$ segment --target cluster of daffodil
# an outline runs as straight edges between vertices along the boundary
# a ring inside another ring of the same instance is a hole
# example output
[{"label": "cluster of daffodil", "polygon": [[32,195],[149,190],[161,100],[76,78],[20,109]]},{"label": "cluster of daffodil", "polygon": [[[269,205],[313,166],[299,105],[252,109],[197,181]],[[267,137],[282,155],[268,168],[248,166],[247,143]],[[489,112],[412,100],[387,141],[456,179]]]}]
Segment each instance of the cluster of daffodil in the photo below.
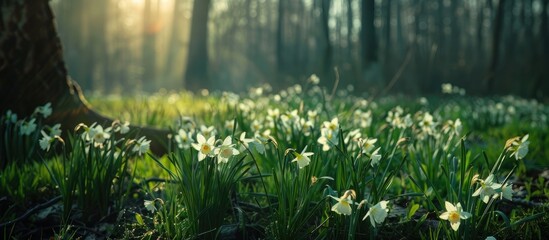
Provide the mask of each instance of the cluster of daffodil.
[{"label": "cluster of daffodil", "polygon": [[[161,167],[167,171],[174,182],[175,189],[168,187],[163,198],[155,197],[151,200],[144,200],[143,206],[153,214],[155,231],[167,231],[166,235],[170,238],[185,238],[202,234],[212,237],[217,233],[211,229],[218,229],[223,223],[225,219],[218,214],[229,211],[231,204],[228,198],[230,191],[234,191],[236,185],[239,180],[249,168],[250,162],[244,161],[244,157],[235,158],[245,151],[254,150],[260,153],[266,149],[258,138],[246,138],[246,132],[242,132],[238,139],[231,135],[218,139],[218,130],[213,126],[202,125],[198,128],[190,119],[183,119],[171,137],[176,147],[166,157],[170,165],[168,165],[155,156],[151,156]],[[183,212],[186,216],[185,227],[181,225],[180,217]],[[139,222],[143,222],[142,217],[139,213],[136,217]],[[181,203],[185,208],[181,208]]]},{"label": "cluster of daffodil", "polygon": [[339,119],[334,117],[331,121],[327,121],[323,122],[321,130],[321,134],[319,138],[318,139],[318,143],[319,143],[323,146],[322,149],[323,151],[327,151],[338,144],[338,138],[340,129],[339,128]]},{"label": "cluster of daffodil", "polygon": [[[49,117],[52,113],[51,103],[47,103],[42,106],[38,106],[30,116],[25,118],[19,119],[16,113],[15,113],[8,109],[0,118],[0,130],[2,133],[4,141],[0,147],[0,158],[10,159],[10,162],[15,162],[20,161],[24,162],[34,158],[38,148],[49,149],[49,144],[57,139],[61,133],[60,126],[58,123],[52,127],[42,124],[43,119]],[[38,141],[41,135],[45,138]],[[0,163],[0,168],[3,164],[5,163]],[[47,130],[50,134],[46,133]]]},{"label": "cluster of daffodil", "polygon": [[[447,110],[432,112],[422,110],[412,113],[406,113],[402,107],[398,106],[387,112],[384,119],[389,128],[400,134],[397,141],[379,146],[379,139],[374,137],[372,129],[383,129],[383,125],[373,121],[373,111],[377,111],[378,104],[363,100],[357,102],[356,107],[348,118],[334,117],[322,122],[318,113],[326,110],[320,105],[315,105],[310,111],[301,106],[297,109],[283,108],[280,99],[289,98],[288,102],[298,102],[302,100],[298,96],[302,89],[293,87],[274,96],[274,101],[278,103],[277,108],[272,108],[272,103],[264,99],[258,97],[265,93],[259,89],[254,90],[252,99],[242,99],[238,96],[226,93],[223,97],[237,109],[242,116],[244,124],[248,123],[252,134],[255,138],[246,140],[241,136],[241,143],[248,141],[264,148],[265,139],[272,138],[279,140],[298,141],[295,136],[317,137],[316,141],[324,152],[358,151],[360,156],[366,156],[372,167],[379,165],[383,156],[392,156],[394,152],[387,148],[388,153],[384,155],[381,150],[393,145],[399,145],[408,140],[404,136],[414,136],[413,151],[425,152],[422,159],[429,159],[436,155],[441,156],[441,152],[426,152],[424,145],[433,140],[445,152],[454,151],[463,130],[463,125],[460,118],[445,120],[441,115]],[[382,223],[387,216],[389,201],[383,200],[376,203],[370,203],[366,201],[356,202],[354,191],[348,190],[341,197],[329,196],[337,201],[331,209],[335,214],[350,215],[355,204],[359,208],[368,206],[368,211],[364,218],[370,217],[371,226]],[[510,184],[495,181],[496,176],[489,176],[483,180],[478,177],[472,181],[481,185],[472,196],[481,198],[484,203],[491,199],[511,199],[512,188]],[[177,143],[184,143],[180,147],[192,147],[199,152],[199,161],[208,156],[221,158],[215,148],[232,144],[228,141],[215,146],[215,138],[201,137],[196,144],[190,136],[195,135],[198,139],[198,134],[180,130],[180,136],[175,136]],[[468,218],[472,215],[465,211],[459,202],[455,203],[445,202],[446,212],[441,215],[441,219],[450,221],[452,229],[457,230],[461,221]],[[311,164],[311,156],[315,153],[306,151],[311,148],[310,144],[299,151],[290,151],[294,157],[291,162],[295,163],[300,170]],[[525,144],[518,142],[509,147],[512,157],[524,157]],[[439,169],[440,162],[427,171],[434,176],[440,176],[440,172],[432,169]],[[234,128],[233,121],[225,121],[225,127]],[[351,123],[344,127],[340,126],[341,122]],[[381,136],[381,141],[393,141],[389,138],[385,139]],[[278,142],[295,146],[291,143]],[[425,98],[424,105],[429,104]],[[340,139],[345,143],[342,147]],[[349,144],[352,140],[357,144]],[[229,156],[232,151],[227,151]]]},{"label": "cluster of daffodil", "polygon": [[[114,133],[119,133],[123,135],[127,134],[130,130],[128,121],[122,123],[116,119],[110,127],[105,128],[101,125],[94,123],[89,126],[85,124],[81,123],[75,127],[75,132],[77,132],[81,129],[84,129],[80,136],[87,146],[86,151],[91,147],[102,149],[112,149],[111,144],[118,144],[124,138],[118,139],[113,139],[113,141],[109,141]],[[124,143],[132,145],[131,152],[135,153],[140,156],[146,153],[150,148],[151,140],[147,140],[144,136],[138,139],[131,139]],[[123,154],[126,152],[118,151],[114,154]],[[121,148],[125,148],[123,145]]]},{"label": "cluster of daffodil", "polygon": [[331,210],[338,214],[347,215],[352,215],[352,205],[358,205],[357,209],[361,209],[365,204],[368,205],[369,209],[365,215],[362,220],[366,220],[369,216],[371,225],[375,228],[377,224],[383,223],[388,215],[389,210],[388,205],[389,201],[384,200],[372,205],[365,200],[363,200],[359,203],[355,202],[356,194],[354,190],[351,189],[347,191],[340,197],[329,196],[334,199],[338,202],[332,206]]},{"label": "cluster of daffodil", "polygon": [[465,89],[459,87],[451,84],[449,83],[443,83],[441,86],[442,93],[445,94],[458,94],[462,96],[465,95],[466,92]]},{"label": "cluster of daffodil", "polygon": [[[479,197],[482,202],[488,204],[490,200],[504,199],[512,201],[513,193],[512,184],[505,181],[501,182],[497,182],[497,176],[493,173],[504,158],[500,158],[496,163],[492,172],[485,179],[481,179],[477,173],[472,180],[472,184],[478,184],[479,188],[470,196],[475,197]],[[461,221],[470,218],[472,214],[463,210],[461,203],[453,204],[447,201],[445,203],[446,212],[442,213],[439,217],[444,220],[449,220],[452,230],[457,231],[459,228]],[[505,149],[508,152],[510,157],[513,157],[517,160],[523,159],[528,152],[528,147],[529,143],[527,134],[521,138],[517,137],[509,139],[506,144]]]},{"label": "cluster of daffodil", "polygon": [[[149,150],[151,141],[143,137],[136,139],[126,139],[118,136],[126,135],[130,130],[128,122],[122,123],[118,121],[114,121],[111,126],[106,128],[96,123],[89,126],[82,124],[75,126],[74,133],[69,134],[70,144],[70,149],[65,149],[65,141],[61,136],[62,132],[60,123],[52,126],[42,124],[42,120],[48,118],[53,112],[50,102],[36,108],[29,120],[25,119],[18,120],[15,113],[8,111],[2,118],[2,127],[14,127],[10,130],[2,129],[7,137],[14,132],[12,144],[23,145],[18,147],[2,146],[7,150],[12,151],[19,148],[27,152],[19,153],[26,158],[35,158],[39,156],[48,156],[47,160],[54,161],[44,161],[50,175],[57,186],[63,198],[65,217],[69,217],[73,203],[77,203],[82,210],[88,213],[99,213],[102,217],[107,213],[112,199],[120,200],[123,193],[122,180],[126,175],[128,161],[133,155],[141,156]],[[52,154],[51,151],[56,143],[61,143],[63,148],[57,148],[56,154]],[[15,155],[6,156],[13,161],[21,158]],[[35,149],[43,150],[35,155]],[[116,178],[121,179],[116,183]]]},{"label": "cluster of daffodil", "polygon": [[467,119],[468,125],[479,129],[483,129],[491,127],[498,127],[515,122],[520,122],[525,127],[545,129],[549,126],[549,109],[543,104],[533,99],[529,100],[520,98],[513,96],[506,96],[499,98],[475,98],[471,97],[454,99],[455,102],[451,102],[439,109],[439,113],[444,116],[458,115],[463,119]]},{"label": "cluster of daffodil", "polygon": [[[265,152],[264,144],[266,139],[259,135],[251,138],[246,138],[246,132],[242,132],[238,140],[243,146],[239,149],[235,148],[235,147],[230,136],[225,137],[223,140],[220,139],[216,141],[215,137],[218,133],[214,126],[201,125],[197,130],[193,121],[189,119],[183,119],[179,125],[179,129],[174,133],[173,138],[177,147],[184,150],[191,148],[197,150],[199,155],[198,158],[201,162],[206,156],[210,157],[219,156],[218,161],[222,162],[226,162],[230,156],[238,155],[245,148],[254,149],[260,153]],[[227,120],[225,126],[228,129],[233,129],[234,121]],[[216,142],[220,143],[216,147]]]},{"label": "cluster of daffodil", "polygon": [[[46,152],[50,151],[51,146],[57,141],[64,142],[64,141],[61,137],[61,124],[54,124],[53,126],[43,125],[38,126],[37,117],[45,119],[51,115],[53,110],[52,111],[51,103],[46,103],[45,105],[37,107],[29,120],[25,119],[18,120],[17,115],[10,110],[9,109],[2,118],[5,124],[15,124],[20,136],[29,136],[34,133],[36,133],[37,128],[39,128],[41,136],[38,141],[40,148]],[[105,143],[106,144],[110,143],[107,140],[111,137],[112,133],[116,133],[118,132],[123,135],[129,132],[129,122],[122,123],[116,120],[112,124],[110,127],[106,128],[96,123],[94,123],[88,127],[84,124],[80,124],[75,127],[75,132],[81,128],[85,131],[81,134],[81,138],[86,142],[86,145],[99,148],[103,148]],[[149,150],[150,145],[150,141],[141,136],[141,139],[129,141],[135,145],[133,151],[139,155],[142,155]]]}]

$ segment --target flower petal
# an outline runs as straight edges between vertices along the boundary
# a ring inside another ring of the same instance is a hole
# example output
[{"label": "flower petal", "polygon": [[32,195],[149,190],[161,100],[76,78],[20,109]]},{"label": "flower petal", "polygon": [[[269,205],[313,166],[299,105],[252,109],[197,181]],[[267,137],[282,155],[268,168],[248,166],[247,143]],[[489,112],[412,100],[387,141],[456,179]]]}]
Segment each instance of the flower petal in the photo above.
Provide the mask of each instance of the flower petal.
[{"label": "flower petal", "polygon": [[457,211],[456,207],[451,203],[447,201],[445,201],[445,207],[448,212]]},{"label": "flower petal", "polygon": [[451,228],[455,231],[457,231],[458,230],[460,225],[460,221],[456,221],[458,222],[450,222],[451,226]]},{"label": "flower petal", "polygon": [[442,213],[439,217],[439,218],[444,220],[448,220],[449,214],[449,212],[446,212]]}]

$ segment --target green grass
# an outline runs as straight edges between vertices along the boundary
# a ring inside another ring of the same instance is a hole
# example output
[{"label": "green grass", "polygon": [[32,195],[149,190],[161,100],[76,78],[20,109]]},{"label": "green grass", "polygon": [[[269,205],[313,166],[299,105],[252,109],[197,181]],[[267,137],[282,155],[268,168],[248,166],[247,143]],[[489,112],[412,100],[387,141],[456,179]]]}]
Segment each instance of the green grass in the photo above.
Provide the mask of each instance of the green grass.
[{"label": "green grass", "polygon": [[[138,151],[147,149],[145,142],[125,138],[117,127],[102,126],[110,136],[105,140],[93,137],[94,125],[72,134],[72,139],[51,138],[50,144],[59,154],[40,149],[41,129],[49,129],[39,123],[34,134],[23,136],[18,132],[21,125],[2,116],[2,135],[11,142],[2,144],[2,153],[14,161],[1,169],[0,204],[7,207],[0,214],[4,239],[54,235],[69,239],[84,236],[149,239],[172,238],[318,239],[411,238],[483,239],[494,235],[497,239],[541,238],[542,230],[548,226],[547,212],[548,204],[547,179],[538,174],[540,169],[547,170],[549,109],[545,104],[513,97],[484,98],[448,95],[429,96],[419,99],[403,96],[391,96],[373,100],[343,92],[333,95],[314,85],[309,84],[274,93],[251,90],[249,94],[219,93],[197,96],[187,92],[160,93],[135,97],[117,96],[91,96],[90,103],[102,113],[122,121],[172,129],[169,154],[162,156],[143,155]],[[454,231],[448,221],[440,219],[446,203],[459,204],[472,216],[461,220],[459,228]],[[198,135],[213,136],[215,150],[202,158],[191,142],[197,143]],[[494,174],[494,186],[485,202],[473,193],[481,187],[490,174]],[[520,138],[513,140],[516,145],[506,145],[506,140],[527,135],[529,143],[527,154],[516,159]],[[58,196],[62,199],[53,205],[29,213],[23,210]],[[514,184],[513,199],[501,198],[502,190],[497,184]],[[311,153],[308,164],[296,162],[304,150]],[[382,201],[388,202],[388,216],[384,217],[377,208]],[[42,227],[39,232],[25,232],[25,224]],[[56,222],[55,226],[42,226],[45,220]],[[74,147],[69,150],[63,147],[65,142]],[[224,158],[220,155],[224,149],[229,149]],[[331,210],[336,203],[340,207],[338,211]],[[369,220],[375,215],[378,219],[373,223]]]}]

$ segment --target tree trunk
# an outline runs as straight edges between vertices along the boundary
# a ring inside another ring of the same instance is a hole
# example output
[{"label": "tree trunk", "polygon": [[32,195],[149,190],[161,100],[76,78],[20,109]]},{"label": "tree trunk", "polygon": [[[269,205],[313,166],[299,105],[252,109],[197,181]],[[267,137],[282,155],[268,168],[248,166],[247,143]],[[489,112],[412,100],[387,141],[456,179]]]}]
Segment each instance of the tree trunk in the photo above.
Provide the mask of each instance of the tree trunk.
[{"label": "tree trunk", "polygon": [[[63,57],[61,43],[54,26],[54,17],[47,0],[5,0],[0,3],[0,57],[0,114],[4,114],[8,110],[12,110],[20,116],[30,116],[36,107],[51,102],[54,113],[46,120],[48,124],[61,123],[65,133],[72,130],[79,123],[90,124],[96,122],[102,124],[110,124],[112,120],[101,115],[90,109],[84,98],[78,84],[68,76]],[[140,128],[140,134],[152,139],[151,150],[157,154],[166,153],[166,131],[147,128]]]},{"label": "tree trunk", "polygon": [[[541,19],[540,28],[540,37],[542,46],[541,52],[536,57],[541,64],[540,65],[547,64],[549,57],[549,15],[548,11],[549,5],[549,0],[543,0],[542,5],[542,9],[540,14]],[[536,78],[532,88],[530,92],[531,97],[535,97],[543,101],[547,101],[547,90],[549,85],[546,80],[549,78],[549,70],[545,67],[541,67],[541,71]]]},{"label": "tree trunk", "polygon": [[279,73],[280,73],[284,72],[285,68],[284,61],[284,53],[283,55],[284,49],[284,14],[285,10],[284,5],[284,0],[279,0],[278,5],[278,17],[277,21],[276,38],[276,43],[277,69]]},{"label": "tree trunk", "polygon": [[391,36],[391,22],[392,4],[391,0],[386,0],[385,3],[385,9],[386,7],[384,23],[385,31],[385,40],[384,38],[385,46],[384,44],[385,49],[384,54],[385,52],[385,63],[389,63],[390,61],[391,49],[393,48]]},{"label": "tree trunk", "polygon": [[544,58],[545,59],[547,60],[549,56],[549,19],[548,21],[549,15],[548,17],[549,0],[543,0],[541,15],[540,33],[542,41],[543,46],[542,46]]},{"label": "tree trunk", "polygon": [[496,68],[498,64],[499,56],[499,51],[501,40],[501,36],[503,21],[504,8],[505,4],[505,0],[500,0],[498,4],[497,10],[494,21],[493,33],[492,40],[492,51],[490,65],[488,75],[485,86],[485,93],[493,93],[493,89],[494,85]]},{"label": "tree trunk", "polygon": [[208,19],[210,4],[211,0],[195,0],[193,6],[191,28],[189,48],[187,62],[187,66],[185,76],[185,85],[188,90],[196,92],[197,91],[204,88],[209,88],[208,69]]},{"label": "tree trunk", "polygon": [[353,59],[352,58],[353,46],[352,48],[353,43],[352,36],[354,23],[353,25],[354,18],[353,15],[352,0],[347,0],[347,30],[348,28],[347,35],[347,44],[348,54],[351,59]]},{"label": "tree trunk", "polygon": [[[330,8],[331,2],[330,0],[322,0],[321,5],[321,16],[322,34],[325,44],[323,47],[324,57],[323,55],[322,74],[322,79],[328,79],[332,68],[332,58],[333,52],[332,45],[330,39],[330,30],[328,25]],[[325,83],[329,81],[323,81]]]},{"label": "tree trunk", "polygon": [[179,54],[184,47],[183,40],[181,34],[183,30],[182,25],[184,20],[180,18],[183,14],[183,4],[184,2],[180,0],[175,0],[174,3],[170,34],[169,44],[168,46],[169,50],[167,54],[166,61],[164,68],[164,73],[169,76],[169,81],[178,80],[175,82],[180,82],[180,79],[183,72],[178,70],[181,69],[181,66],[176,64]]},{"label": "tree trunk", "polygon": [[142,67],[143,71],[142,78],[142,83],[146,90],[153,88],[156,74],[156,36],[159,30],[158,22],[156,20],[156,14],[153,13],[155,8],[150,0],[145,0],[144,4],[143,19],[143,32],[142,55]]},{"label": "tree trunk", "polygon": [[363,66],[367,67],[378,60],[377,47],[377,43],[376,32],[374,23],[375,15],[375,0],[362,0],[361,17],[361,30],[362,46],[362,50]]}]

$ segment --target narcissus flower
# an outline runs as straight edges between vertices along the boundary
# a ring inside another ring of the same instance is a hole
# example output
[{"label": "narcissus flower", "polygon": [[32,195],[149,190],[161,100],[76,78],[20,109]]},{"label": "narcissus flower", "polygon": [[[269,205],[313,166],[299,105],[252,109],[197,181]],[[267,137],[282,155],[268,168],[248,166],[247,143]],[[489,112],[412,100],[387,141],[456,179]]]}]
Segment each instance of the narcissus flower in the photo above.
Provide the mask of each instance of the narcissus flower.
[{"label": "narcissus flower", "polygon": [[133,149],[133,151],[137,153],[138,155],[142,155],[147,152],[150,148],[150,144],[151,140],[147,140],[144,136],[139,139],[138,139],[136,144]]},{"label": "narcissus flower", "polygon": [[129,132],[130,129],[129,126],[130,125],[128,121],[126,121],[123,123],[122,123],[118,120],[114,120],[112,124],[112,128],[113,132],[120,132],[121,134],[125,134]]},{"label": "narcissus flower", "polygon": [[308,79],[308,81],[315,85],[319,84],[320,80],[316,74],[312,74]]},{"label": "narcissus flower", "polygon": [[60,136],[62,131],[61,128],[61,124],[57,123],[59,124],[56,124],[52,127],[50,129],[50,136]]},{"label": "narcissus flower", "polygon": [[217,156],[218,158],[218,162],[222,162],[227,163],[229,158],[240,153],[237,149],[234,148],[234,144],[232,144],[232,141],[231,136],[227,136],[224,140],[222,144],[214,150],[214,152]]},{"label": "narcissus flower", "polygon": [[339,122],[337,117],[335,118],[334,118],[329,122],[327,121],[323,122],[323,127],[329,129],[331,131],[337,131],[339,128]]},{"label": "narcissus flower", "polygon": [[449,83],[444,83],[441,85],[442,91],[442,93],[447,94],[451,94],[453,91],[453,86]]},{"label": "narcissus flower", "polygon": [[456,121],[450,120],[446,121],[445,125],[443,127],[443,132],[445,133],[449,133],[454,134],[457,136],[459,136],[460,135],[463,128],[463,126],[461,121],[459,118],[455,120]]},{"label": "narcissus flower", "polygon": [[495,196],[497,197],[504,198],[508,200],[512,200],[513,191],[512,186],[513,185],[509,184],[505,183],[507,184],[502,185],[501,190],[502,191]]},{"label": "narcissus flower", "polygon": [[509,146],[508,150],[512,152],[511,157],[515,156],[516,160],[522,159],[525,157],[529,150],[528,148],[529,144],[528,138],[530,134],[526,134],[520,141],[516,140],[516,139],[512,141],[511,146]]},{"label": "narcissus flower", "polygon": [[381,159],[381,154],[379,153],[380,149],[380,147],[377,148],[377,149],[372,152],[371,157],[371,166],[373,167],[378,164]]},{"label": "narcissus flower", "polygon": [[460,225],[460,223],[461,219],[466,219],[472,216],[471,215],[471,214],[462,210],[462,207],[460,203],[458,203],[454,206],[451,202],[445,201],[446,212],[442,213],[439,217],[444,220],[448,220],[450,222],[451,228],[455,231],[457,231]]},{"label": "narcissus flower", "polygon": [[351,205],[355,202],[352,200],[356,198],[356,194],[354,190],[347,190],[344,194],[344,195],[339,198],[331,196],[329,196],[339,202],[332,206],[331,210],[339,214],[347,215],[351,215],[352,211]]},{"label": "narcissus flower", "polygon": [[371,152],[371,150],[373,150],[378,139],[376,138],[366,138],[364,139],[360,139],[358,143],[359,143],[363,153],[367,154]]},{"label": "narcissus flower", "polygon": [[155,200],[144,200],[144,206],[146,209],[152,213],[155,213],[153,212],[157,211],[155,204]]},{"label": "narcissus flower", "polygon": [[35,122],[35,120],[37,119],[33,118],[31,120],[27,122],[28,121],[24,121],[21,123],[20,130],[20,135],[24,135],[28,136],[34,132],[37,126],[37,125]]},{"label": "narcissus flower", "polygon": [[190,133],[183,129],[179,129],[177,134],[174,137],[175,140],[177,144],[178,148],[183,149],[188,149],[193,141],[193,140]]},{"label": "narcissus flower", "polygon": [[200,127],[200,131],[202,135],[206,138],[209,138],[216,135],[217,132],[213,125],[208,127],[204,125],[201,125]]},{"label": "narcissus flower", "polygon": [[198,160],[201,161],[207,157],[205,156],[213,156],[214,150],[215,136],[211,136],[207,141],[205,138],[202,134],[198,133],[197,136],[197,142],[199,143],[192,143],[193,148],[195,148],[198,152]]},{"label": "narcissus flower", "polygon": [[496,183],[494,180],[494,176],[495,175],[491,174],[484,180],[480,179],[476,180],[476,181],[480,182],[480,188],[475,191],[472,195],[473,197],[480,196],[480,197],[484,203],[488,203],[491,197],[495,195],[499,190],[501,188],[501,184]]},{"label": "narcissus flower", "polygon": [[309,157],[310,156],[314,154],[315,153],[310,152],[306,152],[307,146],[305,146],[305,147],[301,153],[293,152],[293,153],[295,157],[292,161],[293,162],[297,162],[298,165],[300,169],[308,165],[309,165],[310,161],[311,161]]},{"label": "narcissus flower", "polygon": [[17,120],[17,114],[12,112],[13,111],[9,110],[6,113],[5,118],[5,122],[6,124],[11,123],[15,123]]},{"label": "narcissus flower", "polygon": [[387,216],[389,211],[387,207],[388,201],[382,201],[371,207],[363,219],[364,220],[368,217],[370,217],[370,221],[373,227],[376,227],[376,223],[379,224],[383,222]]},{"label": "narcissus flower", "polygon": [[45,118],[49,117],[52,113],[51,103],[49,102],[44,105],[45,106],[40,106],[35,109],[35,112],[38,113],[42,114],[44,118]]},{"label": "narcissus flower", "polygon": [[47,151],[49,151],[51,144],[54,140],[54,138],[53,138],[47,134],[42,130],[41,133],[43,137],[39,140],[39,144],[41,149]]},{"label": "narcissus flower", "polygon": [[337,136],[338,132],[337,131],[333,131],[328,128],[322,128],[321,131],[321,135],[317,141],[319,143],[323,145],[322,151],[327,151],[331,149],[331,147],[336,146],[338,142]]},{"label": "narcissus flower", "polygon": [[102,147],[104,142],[108,139],[109,139],[111,135],[110,132],[110,128],[105,129],[100,125],[95,125],[97,126],[91,125],[88,131],[88,134],[89,140],[93,140],[95,148],[96,147]]}]

